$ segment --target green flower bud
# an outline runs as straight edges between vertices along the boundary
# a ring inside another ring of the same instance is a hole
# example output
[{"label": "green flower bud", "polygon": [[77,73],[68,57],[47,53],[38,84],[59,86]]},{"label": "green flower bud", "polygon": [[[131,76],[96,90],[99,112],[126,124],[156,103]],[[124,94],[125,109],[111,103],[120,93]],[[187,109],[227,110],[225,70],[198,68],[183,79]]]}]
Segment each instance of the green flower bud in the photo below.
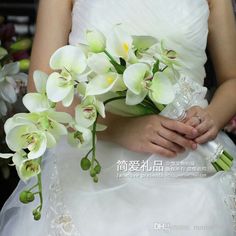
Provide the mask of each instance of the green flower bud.
[{"label": "green flower bud", "polygon": [[98,178],[99,177],[95,176],[94,175],[93,180],[96,184],[98,182]]},{"label": "green flower bud", "polygon": [[31,192],[27,192],[26,198],[27,196],[27,201],[30,202],[34,201],[35,198],[33,193]]},{"label": "green flower bud", "polygon": [[93,169],[91,169],[90,174],[91,177],[95,177],[96,175],[96,171]]},{"label": "green flower bud", "polygon": [[101,172],[101,166],[98,164],[97,164],[94,169],[97,175],[98,174]]},{"label": "green flower bud", "polygon": [[92,52],[96,53],[103,52],[105,50],[106,44],[106,40],[104,36],[101,32],[97,31],[87,31],[86,36],[88,44],[89,47]]},{"label": "green flower bud", "polygon": [[91,161],[86,157],[85,157],[81,159],[81,163],[80,164],[82,169],[84,170],[88,170],[91,166]]},{"label": "green flower bud", "polygon": [[35,211],[34,209],[33,213],[34,217],[34,220],[38,221],[38,219],[39,221],[41,217],[41,213],[39,211]]},{"label": "green flower bud", "polygon": [[28,192],[26,191],[22,191],[20,194],[19,199],[22,203],[26,204],[29,203],[27,196]]}]

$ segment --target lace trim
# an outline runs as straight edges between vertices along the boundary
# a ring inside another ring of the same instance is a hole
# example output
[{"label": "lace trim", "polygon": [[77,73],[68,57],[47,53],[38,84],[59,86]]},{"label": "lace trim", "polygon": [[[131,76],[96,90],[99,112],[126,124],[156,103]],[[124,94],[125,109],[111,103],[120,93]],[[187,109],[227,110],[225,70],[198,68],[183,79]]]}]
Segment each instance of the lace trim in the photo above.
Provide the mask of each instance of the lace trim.
[{"label": "lace trim", "polygon": [[74,223],[71,215],[66,206],[63,202],[62,192],[62,188],[60,184],[57,167],[56,164],[56,158],[53,162],[52,173],[50,179],[51,186],[50,184],[49,189],[49,208],[46,214],[46,218],[49,223],[49,229],[48,236],[80,236],[79,232],[76,227]]},{"label": "lace trim", "polygon": [[231,172],[233,173],[227,173],[221,178],[221,182],[222,182],[230,189],[227,189],[227,193],[224,199],[224,202],[227,207],[230,211],[232,216],[234,230],[236,233],[236,172]]}]

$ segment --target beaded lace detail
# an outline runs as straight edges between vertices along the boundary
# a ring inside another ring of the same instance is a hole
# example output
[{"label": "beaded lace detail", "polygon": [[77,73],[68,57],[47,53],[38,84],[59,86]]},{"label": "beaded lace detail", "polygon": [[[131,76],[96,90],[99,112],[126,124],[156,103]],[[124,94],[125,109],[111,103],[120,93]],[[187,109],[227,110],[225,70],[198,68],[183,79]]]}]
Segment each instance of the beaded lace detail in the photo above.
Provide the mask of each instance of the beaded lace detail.
[{"label": "beaded lace detail", "polygon": [[232,216],[234,230],[236,233],[236,172],[232,172],[230,173],[224,174],[221,179],[221,182],[223,182],[223,185],[228,187],[228,189],[226,189],[226,194],[224,198],[224,202],[227,207],[230,211]]},{"label": "beaded lace detail", "polygon": [[62,192],[62,188],[60,184],[57,167],[56,164],[56,160],[54,160],[51,177],[51,183],[49,187],[49,208],[47,212],[46,217],[49,222],[49,229],[48,236],[80,236],[79,232],[76,227],[74,223],[71,215],[63,201]]}]

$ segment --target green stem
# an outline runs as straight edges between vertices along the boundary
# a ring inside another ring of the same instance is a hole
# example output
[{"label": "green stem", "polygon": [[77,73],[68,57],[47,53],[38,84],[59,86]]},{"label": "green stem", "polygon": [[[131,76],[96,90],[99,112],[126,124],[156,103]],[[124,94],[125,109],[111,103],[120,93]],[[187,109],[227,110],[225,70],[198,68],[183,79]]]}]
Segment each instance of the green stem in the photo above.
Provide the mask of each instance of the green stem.
[{"label": "green stem", "polygon": [[91,148],[88,153],[87,153],[85,157],[88,157],[89,155],[93,150],[93,148]]},{"label": "green stem", "polygon": [[32,190],[39,185],[37,184],[39,183],[36,184],[26,191],[32,192],[30,191]]},{"label": "green stem", "polygon": [[119,97],[115,97],[105,100],[104,103],[104,107],[107,103],[117,100],[124,99],[127,97],[125,96],[117,96]]},{"label": "green stem", "polygon": [[91,169],[93,169],[94,165],[94,162],[96,158],[96,143],[95,145],[96,132],[97,118],[96,119],[93,125],[92,135],[93,133],[92,142],[92,147],[93,145],[92,152],[93,152],[92,155],[91,165]]},{"label": "green stem", "polygon": [[42,185],[41,174],[40,172],[37,176],[38,181],[39,195],[40,199],[40,203],[39,207],[40,211],[42,210],[43,202],[42,189]]},{"label": "green stem", "polygon": [[147,98],[145,98],[144,101],[146,103],[152,107],[155,111],[156,114],[159,114],[161,110],[150,100]]}]

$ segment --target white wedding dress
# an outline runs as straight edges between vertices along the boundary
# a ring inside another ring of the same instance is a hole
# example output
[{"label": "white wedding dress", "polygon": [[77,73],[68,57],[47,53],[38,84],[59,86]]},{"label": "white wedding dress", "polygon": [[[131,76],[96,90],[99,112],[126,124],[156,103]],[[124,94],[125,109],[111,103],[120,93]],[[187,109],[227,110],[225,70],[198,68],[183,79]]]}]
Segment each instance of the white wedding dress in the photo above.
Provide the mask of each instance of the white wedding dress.
[{"label": "white wedding dress", "polygon": [[[103,167],[97,184],[93,183],[89,173],[81,170],[80,161],[87,150],[80,150],[70,147],[65,139],[55,148],[44,155],[43,188],[44,201],[42,219],[37,222],[33,220],[32,209],[36,206],[35,202],[28,205],[21,204],[18,199],[19,192],[27,186],[21,181],[18,186],[3,208],[0,215],[0,236],[15,236],[19,235],[30,236],[89,236],[93,235],[102,236],[152,236],[156,235],[187,236],[236,236],[236,201],[235,162],[231,172],[216,172],[206,160],[195,151],[188,151],[174,158],[170,159],[155,155],[142,154],[129,151],[113,143],[100,141],[97,142],[97,158]],[[84,34],[87,29],[96,28],[107,34],[115,24],[121,23],[131,35],[151,35],[160,39],[164,39],[171,45],[188,55],[184,60],[188,72],[195,81],[202,85],[205,77],[204,64],[206,60],[205,50],[207,39],[209,10],[207,0],[79,0],[75,0],[72,16],[73,22],[70,37],[70,44],[76,45],[77,43],[85,41]],[[232,155],[236,153],[236,147],[224,133],[219,133],[218,139]],[[144,165],[142,170],[136,169],[145,162],[149,167]],[[197,105],[203,105],[206,101],[197,101]],[[155,169],[151,171],[147,169],[154,165]],[[193,57],[194,63],[190,62]],[[32,185],[32,180],[28,185]]]}]

